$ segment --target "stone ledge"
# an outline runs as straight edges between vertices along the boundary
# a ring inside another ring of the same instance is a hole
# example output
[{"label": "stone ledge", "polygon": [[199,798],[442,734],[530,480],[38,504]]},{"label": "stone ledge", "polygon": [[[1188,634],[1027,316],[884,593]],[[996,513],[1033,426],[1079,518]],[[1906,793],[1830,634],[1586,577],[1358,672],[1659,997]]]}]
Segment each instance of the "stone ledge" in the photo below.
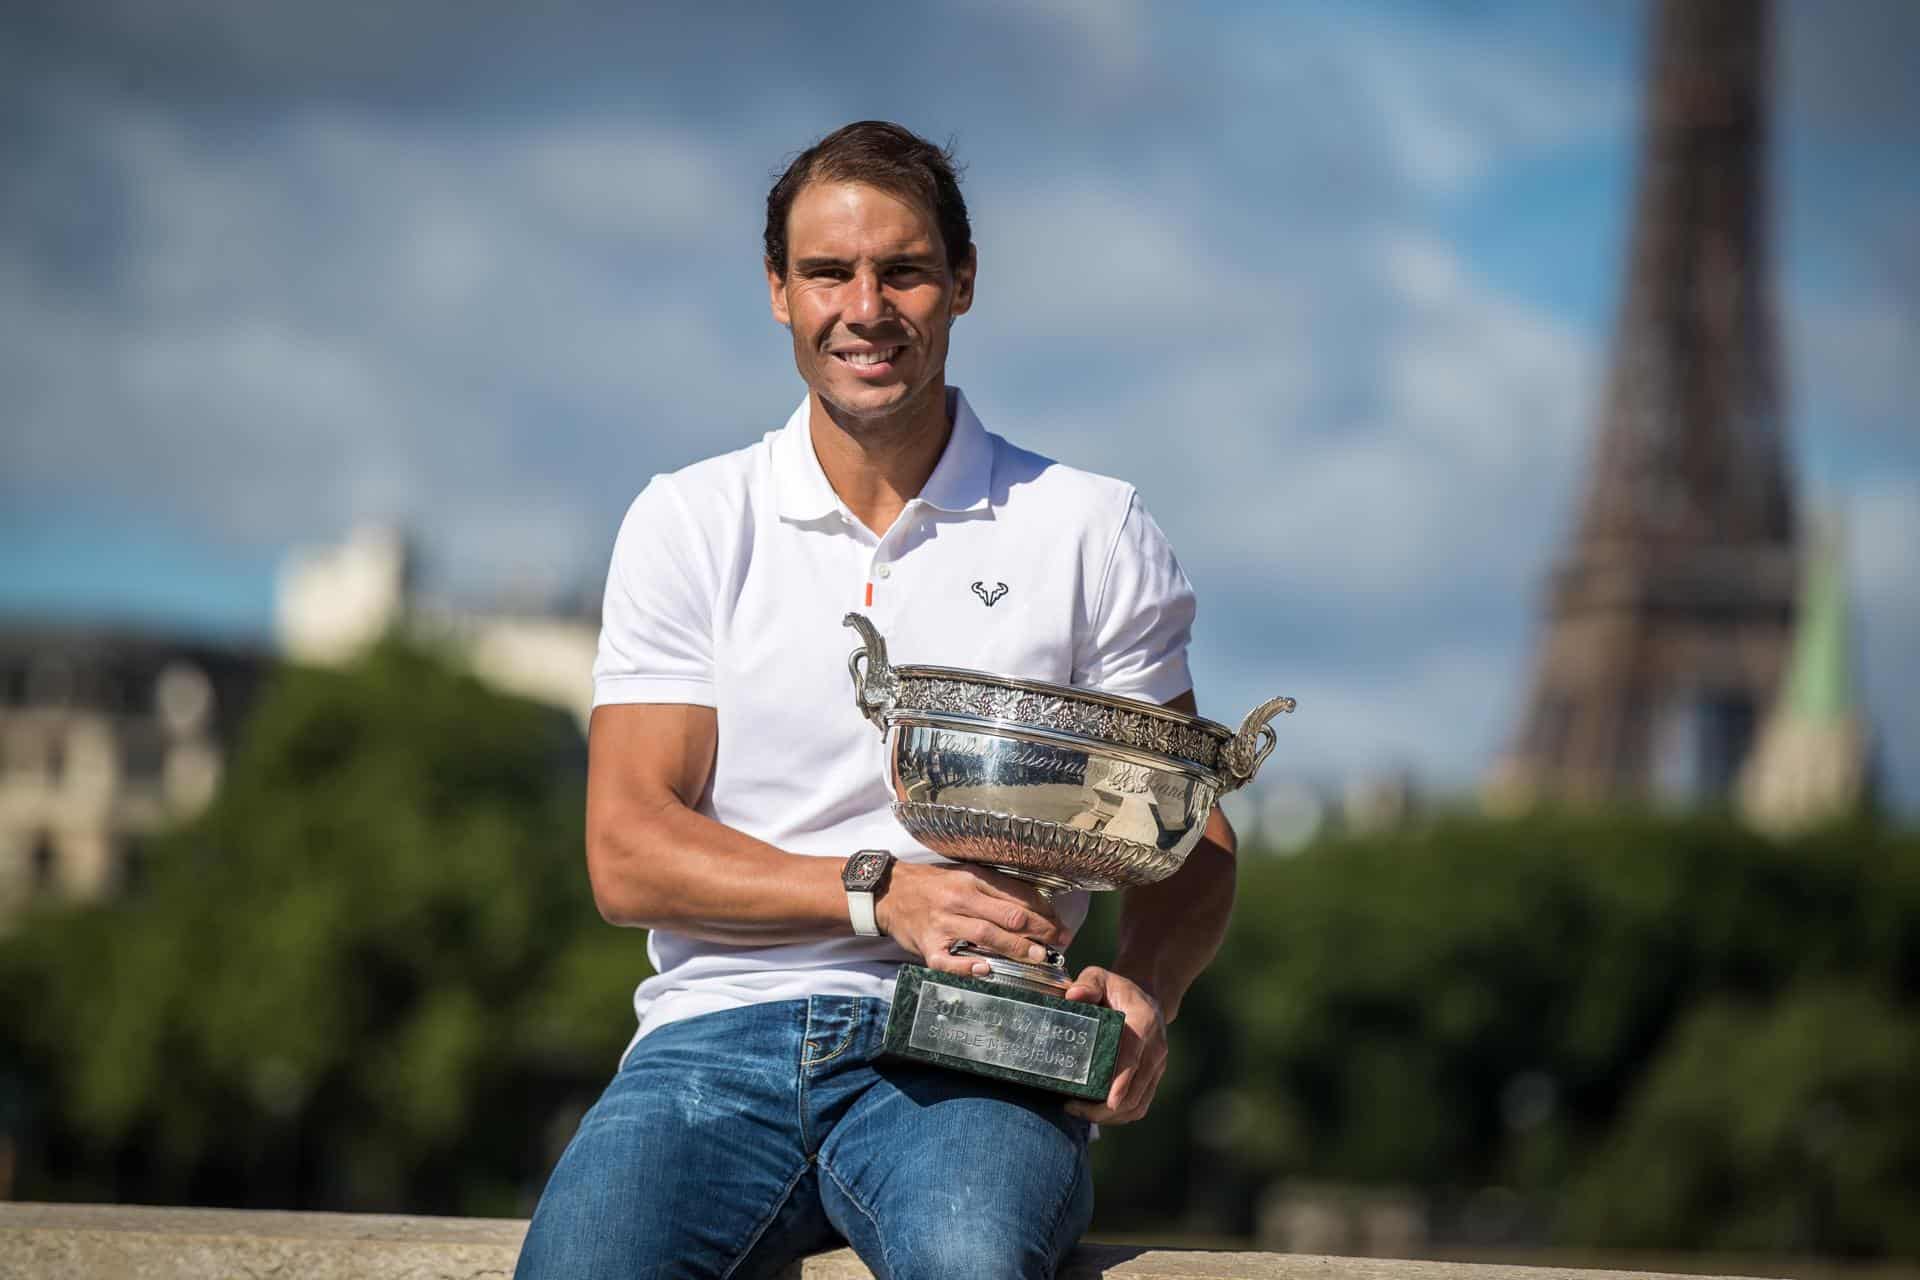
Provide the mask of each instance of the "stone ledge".
[{"label": "stone ledge", "polygon": [[[500,1280],[510,1276],[526,1224],[519,1220],[52,1204],[0,1204],[0,1280],[125,1277],[129,1280],[216,1280],[273,1276],[286,1280]],[[1225,1251],[1188,1251],[1091,1244],[1076,1249],[1060,1280],[1124,1277],[1139,1280],[1462,1280],[1481,1276],[1525,1280],[1658,1280],[1652,1273],[1580,1270]],[[871,1274],[849,1250],[813,1256],[787,1273],[788,1280],[871,1280]]]}]

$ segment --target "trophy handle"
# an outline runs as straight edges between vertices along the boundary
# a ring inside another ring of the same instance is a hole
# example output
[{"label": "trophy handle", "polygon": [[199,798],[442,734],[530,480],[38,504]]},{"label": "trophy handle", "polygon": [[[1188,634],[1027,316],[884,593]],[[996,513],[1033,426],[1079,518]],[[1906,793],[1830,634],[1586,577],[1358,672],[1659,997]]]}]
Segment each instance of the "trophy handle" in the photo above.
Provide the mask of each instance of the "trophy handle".
[{"label": "trophy handle", "polygon": [[1277,714],[1293,712],[1297,704],[1295,699],[1283,696],[1271,699],[1261,704],[1246,716],[1239,730],[1223,751],[1222,761],[1228,782],[1227,791],[1235,790],[1249,783],[1277,743],[1277,734],[1269,723]]},{"label": "trophy handle", "polygon": [[848,669],[855,686],[855,700],[860,712],[884,732],[887,727],[886,718],[895,705],[899,689],[899,679],[888,661],[885,641],[867,617],[857,612],[848,612],[843,619],[843,625],[853,628],[861,635],[863,647],[852,652],[848,661]]}]

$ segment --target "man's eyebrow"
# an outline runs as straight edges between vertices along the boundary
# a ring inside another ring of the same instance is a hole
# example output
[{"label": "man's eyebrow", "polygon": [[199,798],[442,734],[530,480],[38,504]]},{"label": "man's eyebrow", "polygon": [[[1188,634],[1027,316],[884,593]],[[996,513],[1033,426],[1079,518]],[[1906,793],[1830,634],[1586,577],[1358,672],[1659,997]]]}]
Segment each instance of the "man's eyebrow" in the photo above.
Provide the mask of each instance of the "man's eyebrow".
[{"label": "man's eyebrow", "polygon": [[[939,256],[936,250],[930,249],[909,251],[879,256],[875,262],[882,268],[899,265],[930,266],[938,263]],[[811,256],[797,259],[792,263],[792,270],[799,273],[826,268],[845,268],[851,265],[851,260],[832,256]]]}]

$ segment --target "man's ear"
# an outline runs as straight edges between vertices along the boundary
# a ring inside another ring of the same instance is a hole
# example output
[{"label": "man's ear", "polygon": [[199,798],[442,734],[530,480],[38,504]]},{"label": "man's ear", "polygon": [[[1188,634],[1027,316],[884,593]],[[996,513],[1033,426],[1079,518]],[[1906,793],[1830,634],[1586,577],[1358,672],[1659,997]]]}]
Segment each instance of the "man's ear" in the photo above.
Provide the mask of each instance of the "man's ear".
[{"label": "man's ear", "polygon": [[786,282],[783,274],[776,271],[770,260],[763,260],[768,283],[770,299],[770,307],[774,320],[783,326],[791,328],[791,318],[786,295]]},{"label": "man's ear", "polygon": [[949,312],[951,318],[957,318],[967,312],[972,305],[977,274],[977,251],[970,249],[968,258],[953,269],[954,285],[953,297]]}]

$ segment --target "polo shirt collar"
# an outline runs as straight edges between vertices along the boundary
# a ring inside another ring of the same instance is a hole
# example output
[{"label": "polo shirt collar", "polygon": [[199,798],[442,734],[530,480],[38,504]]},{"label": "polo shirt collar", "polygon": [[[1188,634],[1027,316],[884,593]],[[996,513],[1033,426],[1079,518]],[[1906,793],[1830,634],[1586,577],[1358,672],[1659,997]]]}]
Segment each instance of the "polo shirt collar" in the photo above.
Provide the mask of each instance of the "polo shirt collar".
[{"label": "polo shirt collar", "polygon": [[[917,497],[922,504],[952,513],[986,508],[990,499],[993,454],[992,441],[958,387],[948,386],[952,432],[938,463]],[[793,521],[813,521],[843,510],[843,505],[824,474],[812,445],[808,399],[803,399],[773,443],[773,466],[780,517]]]},{"label": "polo shirt collar", "polygon": [[952,432],[941,457],[918,496],[923,504],[949,512],[961,512],[985,508],[989,504],[992,474],[993,449],[991,440],[958,386],[948,388]]},{"label": "polo shirt collar", "polygon": [[802,522],[822,519],[842,510],[842,504],[826,478],[812,446],[809,422],[809,399],[804,398],[773,442],[772,463],[780,517]]}]

